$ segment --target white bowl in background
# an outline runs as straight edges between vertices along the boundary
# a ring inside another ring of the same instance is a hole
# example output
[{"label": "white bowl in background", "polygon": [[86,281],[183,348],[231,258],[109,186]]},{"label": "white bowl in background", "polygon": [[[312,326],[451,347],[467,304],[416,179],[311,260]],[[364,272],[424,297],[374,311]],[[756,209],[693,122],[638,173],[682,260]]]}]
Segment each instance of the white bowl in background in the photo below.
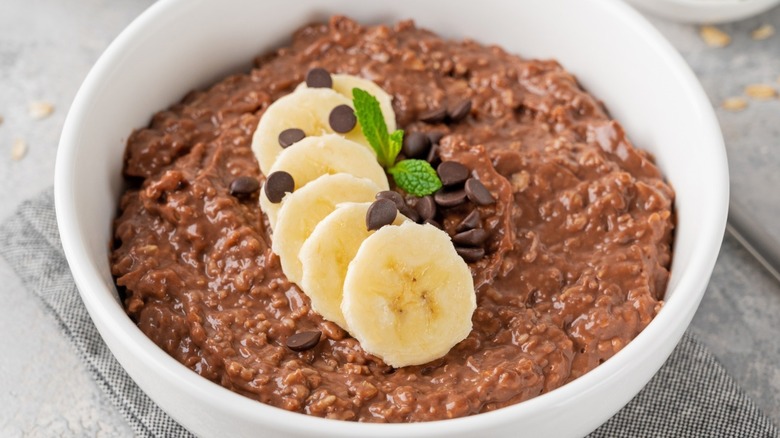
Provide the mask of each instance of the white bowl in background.
[{"label": "white bowl in background", "polygon": [[625,0],[640,9],[671,20],[692,23],[714,24],[745,19],[762,13],[779,4],[780,0]]},{"label": "white bowl in background", "polygon": [[[553,0],[537,1],[495,0],[490,2],[397,0],[393,2],[297,0],[293,3],[280,0],[160,0],[125,29],[98,60],[81,87],[67,117],[58,151],[55,180],[56,207],[63,247],[85,305],[107,345],[132,378],[160,406],[188,429],[203,436],[282,436],[354,437],[365,436],[445,437],[475,436],[578,436],[591,431],[619,410],[647,383],[673,350],[697,309],[714,266],[725,227],[728,197],[728,172],[723,142],[711,105],[683,59],[642,16],[618,0]],[[204,86],[237,69],[248,68],[253,58],[283,44],[299,26],[335,13],[346,14],[364,23],[390,22],[407,18],[448,37],[471,37],[485,43],[495,43],[526,57],[557,58],[589,91],[605,102],[611,113],[623,124],[635,144],[652,152],[677,194],[678,226],[666,304],[652,323],[632,342],[600,367],[560,388],[526,402],[487,413],[452,420],[411,424],[371,424],[335,421],[285,411],[238,395],[201,377],[160,350],[127,317],[119,301],[108,263],[112,223],[123,184],[121,170],[126,139],[133,129],[145,126],[155,112],[179,100],[188,90]]]}]

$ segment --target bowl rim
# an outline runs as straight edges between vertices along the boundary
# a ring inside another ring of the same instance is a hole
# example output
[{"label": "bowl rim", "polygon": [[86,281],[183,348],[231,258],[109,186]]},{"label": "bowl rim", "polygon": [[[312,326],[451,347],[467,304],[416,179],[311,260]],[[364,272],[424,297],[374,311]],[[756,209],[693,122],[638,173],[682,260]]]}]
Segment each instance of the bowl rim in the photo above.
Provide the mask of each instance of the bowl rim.
[{"label": "bowl rim", "polygon": [[90,71],[79,90],[68,113],[60,140],[55,167],[55,206],[63,249],[80,294],[92,318],[100,329],[109,331],[112,336],[126,340],[125,344],[141,360],[154,367],[167,379],[173,382],[191,397],[206,402],[215,397],[222,399],[238,415],[264,422],[277,430],[286,430],[300,433],[337,427],[343,436],[363,436],[369,433],[376,436],[443,434],[481,429],[487,420],[492,424],[508,424],[517,420],[517,414],[532,415],[585,391],[619,370],[628,358],[652,350],[647,347],[653,339],[675,336],[674,329],[686,318],[690,320],[704,292],[699,273],[712,273],[725,229],[729,194],[728,170],[724,143],[714,110],[695,76],[681,56],[661,34],[640,14],[619,0],[596,0],[617,19],[629,17],[635,24],[635,31],[641,39],[650,42],[660,52],[667,66],[687,88],[710,137],[701,142],[714,146],[712,162],[716,172],[723,176],[718,187],[712,188],[723,194],[722,202],[710,205],[713,220],[702,224],[700,245],[693,250],[690,264],[680,276],[675,290],[689,291],[685,298],[677,292],[670,298],[656,317],[635,339],[609,360],[582,376],[552,391],[524,402],[486,413],[447,420],[418,423],[390,424],[360,423],[321,418],[289,411],[261,403],[233,392],[202,377],[167,354],[142,333],[124,312],[114,296],[106,287],[97,267],[90,265],[75,209],[75,194],[70,185],[74,177],[75,159],[81,122],[90,109],[90,101],[100,93],[102,77],[108,73],[123,51],[148,22],[184,4],[189,0],[162,0],[153,4],[126,27],[107,48]]},{"label": "bowl rim", "polygon": [[750,18],[769,10],[780,4],[780,0],[625,0],[629,3],[647,12],[670,20],[705,25],[718,25]]},{"label": "bowl rim", "polygon": [[[728,8],[736,6],[745,7],[752,7],[756,5],[770,5],[780,2],[780,0],[649,0],[650,1],[659,1],[672,4],[684,5],[688,7],[697,8]],[[632,0],[639,3],[646,3],[648,0]]]}]

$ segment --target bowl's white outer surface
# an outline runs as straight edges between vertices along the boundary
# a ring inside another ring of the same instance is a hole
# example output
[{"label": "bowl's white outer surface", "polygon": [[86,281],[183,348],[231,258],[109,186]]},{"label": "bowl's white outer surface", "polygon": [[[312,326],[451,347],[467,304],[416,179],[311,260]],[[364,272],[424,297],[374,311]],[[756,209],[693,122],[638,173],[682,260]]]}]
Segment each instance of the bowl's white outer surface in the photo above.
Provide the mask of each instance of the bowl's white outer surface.
[{"label": "bowl's white outer surface", "polygon": [[[162,0],[153,5],[116,38],[92,69],[78,93],[67,118],[58,151],[55,181],[56,206],[63,247],[84,302],[106,343],[129,374],[152,399],[188,429],[202,436],[434,437],[485,436],[579,436],[594,429],[627,403],[649,380],[672,351],[693,316],[712,271],[724,232],[728,194],[728,170],[722,138],[709,101],[681,57],[638,13],[616,0],[559,0],[427,1],[275,0]],[[126,316],[118,299],[107,259],[111,228],[122,186],[121,169],[125,141],[133,129],[147,125],[153,113],[179,100],[188,90],[205,85],[238,68],[246,68],[252,58],[284,43],[298,26],[342,12],[364,23],[392,22],[412,16],[418,24],[450,37],[472,37],[484,43],[495,43],[526,57],[557,58],[622,122],[635,144],[651,151],[677,192],[678,227],[667,303],[653,322],[634,341],[600,367],[561,388],[521,404],[467,418],[427,423],[382,425],[334,421],[288,412],[247,399],[202,378],[157,348]]]},{"label": "bowl's white outer surface", "polygon": [[780,0],[625,0],[640,9],[670,20],[693,23],[707,23],[714,24],[745,19],[761,13],[779,4]]}]

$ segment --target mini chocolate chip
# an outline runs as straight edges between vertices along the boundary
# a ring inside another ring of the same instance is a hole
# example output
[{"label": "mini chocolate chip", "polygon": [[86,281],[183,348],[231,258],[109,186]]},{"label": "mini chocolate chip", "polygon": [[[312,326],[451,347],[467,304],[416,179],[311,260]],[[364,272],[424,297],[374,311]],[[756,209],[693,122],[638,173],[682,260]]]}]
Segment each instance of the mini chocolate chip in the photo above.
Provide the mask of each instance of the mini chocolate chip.
[{"label": "mini chocolate chip", "polygon": [[366,226],[369,231],[376,230],[384,226],[392,223],[396,218],[398,211],[396,203],[389,199],[378,199],[371,204],[368,209],[366,215]]},{"label": "mini chocolate chip", "polygon": [[434,131],[433,132],[429,132],[427,135],[430,142],[434,145],[439,144],[440,140],[446,135],[442,132]]},{"label": "mini chocolate chip", "polygon": [[307,87],[312,88],[332,88],[332,78],[329,72],[322,68],[317,67],[309,70],[306,76],[305,80]]},{"label": "mini chocolate chip", "polygon": [[419,215],[415,209],[413,209],[404,203],[399,209],[399,212],[404,216],[410,220],[414,222],[418,222],[421,220],[420,219]]},{"label": "mini chocolate chip", "polygon": [[443,229],[440,223],[432,219],[429,219],[424,221],[425,224],[429,224],[437,228],[442,229]]},{"label": "mini chocolate chip", "polygon": [[395,191],[391,190],[387,190],[385,191],[381,191],[376,194],[374,199],[389,199],[393,201],[396,205],[399,210],[406,205],[402,196],[402,195]]},{"label": "mini chocolate chip", "polygon": [[343,104],[335,107],[331,112],[329,116],[329,124],[334,131],[338,133],[348,133],[355,127],[357,120],[353,109],[349,105]]},{"label": "mini chocolate chip", "polygon": [[420,374],[425,376],[429,375],[438,368],[434,366],[426,366],[420,370]]},{"label": "mini chocolate chip", "polygon": [[404,155],[408,158],[416,158],[422,156],[426,156],[431,145],[431,142],[426,134],[419,132],[413,132],[404,136],[402,150]]},{"label": "mini chocolate chip", "polygon": [[229,190],[231,195],[238,196],[243,196],[250,195],[254,193],[258,190],[260,186],[258,180],[255,178],[247,176],[240,176],[234,180],[230,183]]},{"label": "mini chocolate chip", "polygon": [[298,128],[291,128],[283,130],[279,135],[277,140],[282,148],[286,148],[299,141],[305,138],[305,132]]},{"label": "mini chocolate chip", "polygon": [[439,153],[439,148],[438,144],[433,144],[429,151],[427,158],[426,156],[426,161],[431,164],[431,166],[435,168],[441,161],[440,162]]},{"label": "mini chocolate chip", "polygon": [[469,169],[460,163],[455,161],[443,161],[437,168],[437,173],[441,181],[444,186],[452,186],[461,184],[469,178]]},{"label": "mini chocolate chip", "polygon": [[481,223],[481,219],[479,211],[477,209],[473,209],[456,227],[456,232],[460,232],[472,229],[479,227]]},{"label": "mini chocolate chip", "polygon": [[485,254],[485,250],[483,248],[463,247],[457,247],[456,245],[455,249],[458,254],[467,262],[474,262],[478,261],[483,258]]},{"label": "mini chocolate chip", "polygon": [[469,98],[459,102],[447,110],[447,114],[451,122],[457,123],[463,120],[470,113],[472,106],[472,102]]},{"label": "mini chocolate chip", "polygon": [[284,171],[277,171],[268,175],[264,186],[264,190],[268,200],[274,203],[280,203],[286,193],[294,192],[294,181],[291,175]]},{"label": "mini chocolate chip", "polygon": [[297,333],[287,338],[286,344],[289,349],[298,352],[308,350],[316,346],[320,342],[322,332],[317,330],[315,331],[306,331]]},{"label": "mini chocolate chip", "polygon": [[446,108],[442,106],[443,107],[432,109],[420,114],[419,119],[424,122],[432,124],[437,123],[443,122],[447,116],[447,112]]},{"label": "mini chocolate chip", "polygon": [[425,196],[419,199],[415,207],[420,216],[421,220],[426,221],[434,218],[436,214],[436,204],[432,196],[428,195],[430,196]]},{"label": "mini chocolate chip", "polygon": [[452,236],[452,242],[456,245],[474,246],[478,246],[485,242],[488,237],[488,232],[481,228],[476,228],[470,230],[459,233]]},{"label": "mini chocolate chip", "polygon": [[434,199],[437,204],[442,207],[453,207],[461,204],[465,202],[467,197],[466,193],[464,189],[452,190],[448,190],[442,189],[434,194]]},{"label": "mini chocolate chip", "polygon": [[475,178],[469,178],[465,184],[465,190],[469,199],[476,204],[483,206],[495,203],[495,200],[492,195],[482,183]]}]

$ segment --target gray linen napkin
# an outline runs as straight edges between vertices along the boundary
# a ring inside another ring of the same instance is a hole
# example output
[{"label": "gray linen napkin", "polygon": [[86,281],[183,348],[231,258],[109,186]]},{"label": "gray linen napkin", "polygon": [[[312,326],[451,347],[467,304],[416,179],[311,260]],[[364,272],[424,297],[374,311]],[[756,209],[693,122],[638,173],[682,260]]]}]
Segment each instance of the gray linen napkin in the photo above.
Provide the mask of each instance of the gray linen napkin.
[{"label": "gray linen napkin", "polygon": [[[157,437],[192,436],[166,414],[138,388],[118,363],[100,337],[80,299],[61,248],[55,217],[52,191],[48,190],[40,195],[23,203],[17,212],[0,226],[0,252],[31,292],[35,294],[59,324],[64,336],[72,343],[88,370],[105,394],[124,416],[139,437]],[[590,437],[643,437],[647,436],[704,437],[779,437],[778,429],[741,390],[707,349],[688,332],[663,367],[644,389],[625,407],[606,423],[592,433]]]}]

